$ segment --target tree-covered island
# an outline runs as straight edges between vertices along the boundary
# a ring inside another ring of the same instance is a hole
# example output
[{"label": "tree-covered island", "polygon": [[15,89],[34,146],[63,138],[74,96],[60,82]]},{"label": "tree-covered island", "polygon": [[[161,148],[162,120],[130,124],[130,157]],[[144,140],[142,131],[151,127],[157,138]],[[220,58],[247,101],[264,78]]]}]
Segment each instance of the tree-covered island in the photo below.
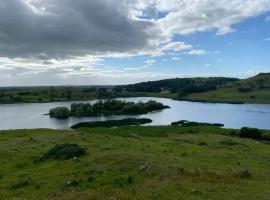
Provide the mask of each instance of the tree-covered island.
[{"label": "tree-covered island", "polygon": [[122,101],[113,99],[114,100],[108,99],[110,100],[101,100],[93,104],[87,103],[72,103],[70,107],[71,108],[65,107],[58,107],[54,108],[49,111],[49,114],[51,118],[65,119],[71,116],[78,117],[85,117],[105,115],[134,115],[145,114],[154,111],[162,110],[170,107],[165,105],[161,103],[151,100],[147,102],[138,102],[138,103]]}]

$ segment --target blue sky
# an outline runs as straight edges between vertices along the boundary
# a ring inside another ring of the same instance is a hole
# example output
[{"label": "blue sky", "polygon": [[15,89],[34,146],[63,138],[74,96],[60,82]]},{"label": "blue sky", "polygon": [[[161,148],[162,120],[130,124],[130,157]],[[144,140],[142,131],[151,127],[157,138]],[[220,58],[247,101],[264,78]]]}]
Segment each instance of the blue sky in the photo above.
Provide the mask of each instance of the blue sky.
[{"label": "blue sky", "polygon": [[[164,55],[155,57],[147,56],[139,56],[128,58],[121,58],[105,59],[103,64],[121,69],[128,67],[133,68],[139,68],[143,66],[146,66],[143,71],[151,70],[156,72],[169,73],[186,76],[230,76],[244,78],[255,75],[260,72],[270,72],[270,39],[268,42],[266,38],[270,38],[270,21],[265,20],[270,14],[270,12],[249,18],[240,23],[233,26],[236,31],[223,35],[216,35],[216,30],[195,33],[188,35],[175,35],[173,41],[181,41],[192,45],[198,49],[202,49],[208,52],[202,55],[186,55],[185,51],[177,52],[170,52]],[[145,65],[146,61],[151,59],[155,61],[152,65]]]},{"label": "blue sky", "polygon": [[69,0],[64,4],[59,0],[11,0],[0,3],[0,46],[0,86],[47,85],[82,85],[123,84],[177,77],[197,77],[222,76],[244,78],[253,76],[260,72],[270,72],[269,54],[270,50],[270,0],[206,0],[202,1],[190,0],[134,0],[130,1],[104,0],[80,1],[76,2]]}]

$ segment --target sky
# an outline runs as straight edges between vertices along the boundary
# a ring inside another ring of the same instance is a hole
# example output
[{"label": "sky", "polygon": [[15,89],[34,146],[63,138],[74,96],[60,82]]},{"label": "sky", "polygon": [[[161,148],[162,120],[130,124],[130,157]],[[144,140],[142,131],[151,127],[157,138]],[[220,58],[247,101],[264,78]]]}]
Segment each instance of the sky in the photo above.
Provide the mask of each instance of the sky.
[{"label": "sky", "polygon": [[111,85],[124,84],[178,77],[201,77],[218,76],[244,78],[250,77],[262,72],[270,72],[270,0],[129,0],[0,0],[0,87],[9,86],[66,85]]}]

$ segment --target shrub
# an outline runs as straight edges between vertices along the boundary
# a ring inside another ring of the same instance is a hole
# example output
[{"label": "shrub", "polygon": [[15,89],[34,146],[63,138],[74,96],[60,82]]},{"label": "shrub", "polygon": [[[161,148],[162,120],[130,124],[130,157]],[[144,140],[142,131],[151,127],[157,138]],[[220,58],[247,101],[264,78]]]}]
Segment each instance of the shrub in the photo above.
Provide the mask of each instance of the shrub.
[{"label": "shrub", "polygon": [[49,114],[51,118],[55,118],[64,119],[68,118],[70,115],[70,110],[66,107],[56,107],[58,108],[54,108],[49,111]]},{"label": "shrub", "polygon": [[245,127],[241,128],[238,135],[240,136],[238,137],[248,138],[257,139],[261,139],[262,137],[262,133],[259,129],[253,128],[252,128]]},{"label": "shrub", "polygon": [[58,144],[56,145],[47,152],[41,159],[41,160],[52,159],[61,160],[65,160],[70,159],[75,157],[79,157],[86,154],[85,150],[83,148],[76,144],[72,144],[66,143],[64,144]]}]

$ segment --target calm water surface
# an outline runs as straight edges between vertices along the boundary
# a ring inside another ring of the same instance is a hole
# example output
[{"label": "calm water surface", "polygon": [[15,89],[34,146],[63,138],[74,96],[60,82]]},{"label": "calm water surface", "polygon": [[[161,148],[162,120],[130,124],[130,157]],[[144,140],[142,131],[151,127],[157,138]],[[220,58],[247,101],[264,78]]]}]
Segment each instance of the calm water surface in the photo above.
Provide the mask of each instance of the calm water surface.
[{"label": "calm water surface", "polygon": [[[155,100],[171,107],[170,109],[166,109],[162,111],[150,113],[149,114],[133,116],[121,116],[99,117],[93,117],[77,118],[73,117],[66,120],[51,119],[49,116],[43,114],[48,113],[49,109],[59,106],[70,106],[71,102],[42,103],[20,104],[16,104],[0,105],[0,130],[11,129],[49,128],[58,129],[69,129],[70,126],[79,122],[86,121],[92,121],[114,119],[120,119],[128,117],[144,117],[152,119],[154,121],[149,125],[167,125],[175,121],[182,120],[186,120],[199,122],[222,123],[228,128],[240,128],[244,126],[266,129],[270,129],[270,105],[260,104],[225,104],[201,103],[182,101],[177,101],[163,98],[140,97],[136,98],[126,98],[122,100],[137,102],[141,101],[145,102],[151,99]],[[86,101],[93,104],[96,101]]]}]

